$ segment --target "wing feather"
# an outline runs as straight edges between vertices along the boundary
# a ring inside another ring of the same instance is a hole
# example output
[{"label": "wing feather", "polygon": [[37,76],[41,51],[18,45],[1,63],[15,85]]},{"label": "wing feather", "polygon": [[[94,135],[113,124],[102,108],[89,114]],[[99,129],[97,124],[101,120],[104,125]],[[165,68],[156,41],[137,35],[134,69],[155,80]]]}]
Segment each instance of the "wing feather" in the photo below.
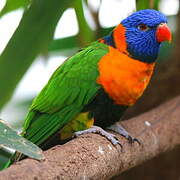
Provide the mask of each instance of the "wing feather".
[{"label": "wing feather", "polygon": [[78,53],[67,60],[56,70],[52,76],[47,84],[33,102],[24,124],[24,136],[29,139],[36,144],[40,144],[59,129],[67,123],[82,110],[84,106],[90,102],[95,96],[100,86],[95,82],[99,74],[98,71],[98,63],[103,56],[108,52],[108,46],[104,44],[96,42],[87,48]]}]

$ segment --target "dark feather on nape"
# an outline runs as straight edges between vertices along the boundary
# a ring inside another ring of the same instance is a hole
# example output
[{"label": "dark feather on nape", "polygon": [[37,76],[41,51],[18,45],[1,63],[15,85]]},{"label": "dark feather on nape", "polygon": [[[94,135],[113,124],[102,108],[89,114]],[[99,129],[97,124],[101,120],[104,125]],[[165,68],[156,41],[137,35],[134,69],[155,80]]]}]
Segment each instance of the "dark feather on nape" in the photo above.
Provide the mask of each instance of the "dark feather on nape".
[{"label": "dark feather on nape", "polygon": [[110,33],[110,34],[104,37],[103,36],[104,43],[115,48],[115,43],[113,37],[113,33]]}]

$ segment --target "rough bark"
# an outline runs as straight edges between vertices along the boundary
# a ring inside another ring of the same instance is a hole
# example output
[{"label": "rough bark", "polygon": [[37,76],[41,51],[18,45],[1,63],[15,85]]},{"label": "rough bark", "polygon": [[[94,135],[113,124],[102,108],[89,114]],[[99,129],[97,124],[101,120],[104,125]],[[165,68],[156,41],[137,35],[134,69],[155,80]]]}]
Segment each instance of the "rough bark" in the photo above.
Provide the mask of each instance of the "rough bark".
[{"label": "rough bark", "polygon": [[162,154],[135,167],[129,170],[122,173],[118,176],[112,178],[111,180],[156,180],[178,180],[180,176],[180,170],[179,172],[180,166],[180,160],[179,162],[180,156],[180,146],[177,147],[172,150]]},{"label": "rough bark", "polygon": [[135,143],[131,145],[123,138],[117,135],[123,146],[122,150],[120,146],[115,147],[103,137],[99,135],[93,134],[84,135],[69,142],[63,145],[56,146],[45,152],[44,153],[46,160],[41,162],[31,159],[26,159],[19,162],[4,171],[0,172],[0,180],[8,180],[15,179],[17,180],[24,179],[28,180],[33,179],[85,179],[108,179],[143,162],[171,149],[180,144],[180,96],[157,108],[132,119],[122,122],[122,125],[133,135],[137,137],[143,144],[139,145]]}]

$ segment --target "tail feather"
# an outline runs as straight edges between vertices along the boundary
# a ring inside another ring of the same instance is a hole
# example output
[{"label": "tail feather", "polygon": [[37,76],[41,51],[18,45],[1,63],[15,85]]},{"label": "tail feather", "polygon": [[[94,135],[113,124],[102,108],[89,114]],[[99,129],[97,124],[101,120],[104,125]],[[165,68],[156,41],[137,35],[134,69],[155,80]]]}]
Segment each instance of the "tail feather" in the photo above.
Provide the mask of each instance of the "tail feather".
[{"label": "tail feather", "polygon": [[[46,139],[47,139],[55,133],[71,120],[75,116],[81,111],[81,108],[74,108],[73,106],[73,111],[69,106],[68,108],[66,107],[60,111],[52,114],[35,112],[30,112],[27,117],[27,120],[31,122],[28,124],[28,128],[27,126],[24,126],[23,135],[26,138],[37,145],[41,146]],[[25,125],[27,125],[26,122]]]},{"label": "tail feather", "polygon": [[[48,139],[60,130],[66,124],[70,121],[80,112],[82,108],[81,107],[77,107],[77,108],[69,106],[62,109],[58,112],[52,114],[37,112],[39,111],[30,111],[27,116],[23,127],[22,136],[35,144],[41,147],[43,147],[45,143],[46,144]],[[8,162],[7,167],[11,165],[12,163],[21,159],[25,157],[21,154],[17,152],[16,152],[12,157],[10,161]]]}]

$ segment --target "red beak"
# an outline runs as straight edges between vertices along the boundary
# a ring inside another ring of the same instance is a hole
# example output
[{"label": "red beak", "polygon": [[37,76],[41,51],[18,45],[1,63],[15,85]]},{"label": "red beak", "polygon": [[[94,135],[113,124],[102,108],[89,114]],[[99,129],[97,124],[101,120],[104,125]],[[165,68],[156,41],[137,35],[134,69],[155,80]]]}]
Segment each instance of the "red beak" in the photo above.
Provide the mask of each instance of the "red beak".
[{"label": "red beak", "polygon": [[161,23],[157,28],[156,35],[157,41],[160,43],[164,41],[168,41],[171,42],[172,38],[171,32],[169,28],[166,23]]}]

